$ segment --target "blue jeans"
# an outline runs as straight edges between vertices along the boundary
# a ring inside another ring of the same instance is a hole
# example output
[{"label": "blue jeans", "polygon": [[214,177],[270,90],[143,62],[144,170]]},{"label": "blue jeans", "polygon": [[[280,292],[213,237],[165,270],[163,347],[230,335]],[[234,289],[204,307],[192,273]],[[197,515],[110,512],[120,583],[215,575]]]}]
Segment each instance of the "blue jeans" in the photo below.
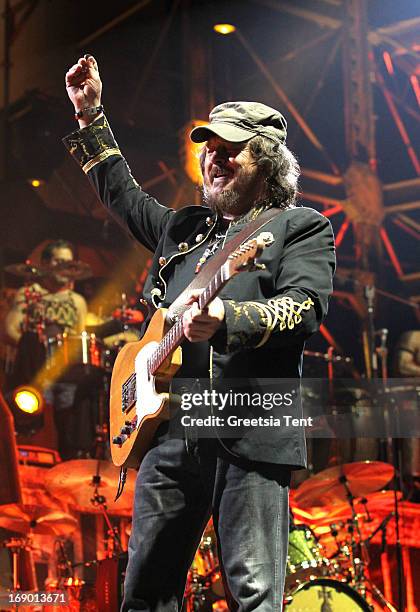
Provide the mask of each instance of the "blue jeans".
[{"label": "blue jeans", "polygon": [[252,464],[223,456],[215,440],[200,440],[188,445],[182,439],[165,439],[150,450],[142,462],[137,479],[132,530],[129,542],[129,555],[122,612],[136,611],[173,612],[181,609],[186,577],[204,528],[212,512],[225,581],[232,598],[229,605],[233,611],[281,612],[288,538],[288,487],[290,480],[290,471],[280,466]]}]

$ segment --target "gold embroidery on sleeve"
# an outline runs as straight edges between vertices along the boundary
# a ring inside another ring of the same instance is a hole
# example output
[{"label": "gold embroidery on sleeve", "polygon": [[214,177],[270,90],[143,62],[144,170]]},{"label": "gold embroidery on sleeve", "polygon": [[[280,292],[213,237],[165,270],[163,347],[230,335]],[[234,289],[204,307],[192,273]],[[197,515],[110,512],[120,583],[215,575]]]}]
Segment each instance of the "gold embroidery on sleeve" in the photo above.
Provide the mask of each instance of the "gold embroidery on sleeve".
[{"label": "gold embroidery on sleeve", "polygon": [[114,155],[122,156],[121,152],[119,148],[108,148],[103,151],[94,157],[82,166],[82,170],[87,174],[94,166],[111,156]]},{"label": "gold embroidery on sleeve", "polygon": [[307,298],[303,303],[295,302],[290,296],[286,296],[279,298],[272,298],[265,304],[258,302],[247,302],[247,304],[255,307],[259,312],[266,327],[262,340],[256,345],[256,349],[266,343],[271,334],[274,330],[278,323],[280,332],[286,329],[292,330],[298,324],[303,320],[301,314],[303,310],[309,310],[314,304],[311,298]]}]

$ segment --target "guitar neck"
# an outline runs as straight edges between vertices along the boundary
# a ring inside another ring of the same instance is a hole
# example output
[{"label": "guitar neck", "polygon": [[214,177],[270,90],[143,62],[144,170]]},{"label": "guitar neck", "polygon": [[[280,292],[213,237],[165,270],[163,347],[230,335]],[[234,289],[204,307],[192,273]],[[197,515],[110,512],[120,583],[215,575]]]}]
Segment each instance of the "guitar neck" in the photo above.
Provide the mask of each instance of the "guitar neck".
[{"label": "guitar neck", "polygon": [[[170,354],[181,344],[185,337],[183,331],[182,312],[175,323],[171,328],[164,336],[155,350],[149,359],[149,372],[154,375]],[[223,265],[212,278],[206,287],[198,297],[198,303],[200,310],[206,307],[222,289],[229,279],[224,272]]]}]

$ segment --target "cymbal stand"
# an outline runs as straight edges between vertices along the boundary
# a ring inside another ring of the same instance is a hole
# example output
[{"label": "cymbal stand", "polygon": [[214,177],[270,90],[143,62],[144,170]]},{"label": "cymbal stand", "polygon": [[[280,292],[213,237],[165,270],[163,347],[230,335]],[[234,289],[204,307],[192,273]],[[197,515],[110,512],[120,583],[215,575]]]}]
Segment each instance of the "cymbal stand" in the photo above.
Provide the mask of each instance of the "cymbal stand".
[{"label": "cymbal stand", "polygon": [[[393,484],[394,502],[394,510],[393,514],[395,519],[396,547],[398,595],[399,610],[405,610],[405,598],[404,575],[402,553],[402,548],[400,538],[400,516],[399,507],[398,490],[403,491],[402,472],[402,452],[401,439],[397,434],[393,436],[388,436],[388,442],[387,453],[389,462],[394,466],[394,480]],[[389,415],[390,407],[388,399],[387,384],[388,379],[387,360],[388,351],[386,346],[388,330],[384,328],[375,333],[380,336],[380,346],[375,349],[381,360],[381,365],[383,396],[385,404],[384,408],[385,418],[385,423],[389,426]]]},{"label": "cymbal stand", "polygon": [[107,509],[106,500],[105,496],[101,495],[99,492],[99,488],[101,483],[100,468],[100,462],[98,459],[96,474],[92,478],[92,483],[94,487],[94,494],[91,500],[92,505],[99,508],[101,511],[108,529],[108,534],[114,544],[115,549],[119,553],[123,551],[121,540],[117,528],[112,525]]},{"label": "cymbal stand", "polygon": [[[388,601],[380,590],[373,582],[371,578],[368,575],[366,578],[368,586],[370,590],[383,607],[391,612],[397,612],[396,608]],[[393,518],[395,512],[391,512],[385,518],[363,542],[364,546],[369,546],[371,541],[379,531],[382,531],[383,546],[382,553],[384,549],[384,545],[386,541],[386,530],[388,522]],[[367,500],[362,500],[365,510],[369,518],[369,513],[367,505]]]},{"label": "cymbal stand", "polygon": [[109,437],[109,432],[107,419],[105,417],[105,408],[109,395],[109,377],[105,374],[102,380],[102,384],[98,394],[98,417],[95,430],[96,436],[95,435],[94,458],[99,460],[102,459],[106,460],[110,456],[106,457],[107,451],[107,444]]},{"label": "cymbal stand", "polygon": [[[368,317],[365,347],[366,365],[366,373],[368,379],[378,379],[378,353],[381,358],[383,385],[384,391],[388,380],[387,363],[386,365],[387,352],[386,343],[388,330],[380,330],[381,340],[381,344],[379,350],[375,349],[375,336],[374,319],[375,285],[365,286],[365,295],[367,306]],[[396,550],[398,577],[398,598],[399,610],[403,611],[405,608],[405,598],[403,568],[402,553],[400,538],[399,524],[398,487],[398,481],[401,477],[402,469],[402,453],[400,439],[396,436],[387,436],[392,438],[392,463],[395,469],[394,482],[394,499],[395,515],[396,537]],[[385,422],[388,426],[389,420],[389,407],[387,403],[385,407]],[[377,390],[374,384],[374,394],[376,395]]]},{"label": "cymbal stand", "polygon": [[58,574],[65,578],[74,577],[74,573],[72,564],[68,556],[63,543],[62,539],[57,539],[55,543],[56,555],[56,562],[57,574]]},{"label": "cymbal stand", "polygon": [[[352,561],[353,567],[355,587],[364,598],[366,594],[366,574],[365,569],[369,562],[369,555],[361,534],[359,522],[354,503],[355,498],[350,490],[346,476],[343,474],[339,479],[346,491],[346,495],[352,512],[352,517],[349,530],[351,537]],[[360,547],[360,559],[356,555],[357,542],[355,538],[354,529],[355,525],[358,537],[358,543]]]}]

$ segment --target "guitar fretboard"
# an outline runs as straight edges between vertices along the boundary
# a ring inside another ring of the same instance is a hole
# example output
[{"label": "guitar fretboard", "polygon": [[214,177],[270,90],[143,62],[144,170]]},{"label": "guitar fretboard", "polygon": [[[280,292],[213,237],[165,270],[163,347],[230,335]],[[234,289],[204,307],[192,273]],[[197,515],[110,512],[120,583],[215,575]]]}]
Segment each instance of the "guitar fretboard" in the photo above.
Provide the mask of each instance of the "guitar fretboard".
[{"label": "guitar fretboard", "polygon": [[[164,336],[152,354],[147,361],[147,367],[148,375],[155,375],[157,371],[172,352],[180,345],[184,338],[182,319],[182,312],[175,323],[171,328]],[[210,302],[221,290],[228,280],[225,276],[223,267],[222,266],[212,278],[207,286],[200,295],[198,299],[198,303],[200,310],[206,307]]]}]

